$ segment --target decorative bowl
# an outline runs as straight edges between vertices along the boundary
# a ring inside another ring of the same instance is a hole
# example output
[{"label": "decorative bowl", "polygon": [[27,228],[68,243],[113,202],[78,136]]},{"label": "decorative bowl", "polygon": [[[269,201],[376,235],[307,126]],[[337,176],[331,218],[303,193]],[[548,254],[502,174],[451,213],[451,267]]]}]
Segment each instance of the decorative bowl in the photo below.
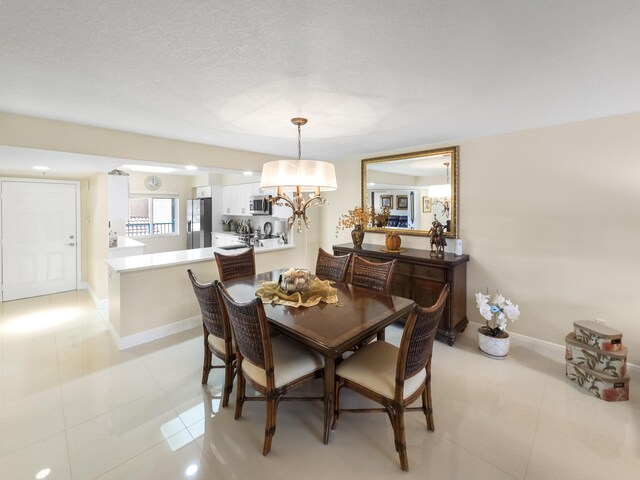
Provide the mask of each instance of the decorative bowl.
[{"label": "decorative bowl", "polygon": [[280,275],[279,283],[282,290],[288,293],[298,292],[303,293],[309,290],[310,286],[310,274],[309,270],[292,268]]}]

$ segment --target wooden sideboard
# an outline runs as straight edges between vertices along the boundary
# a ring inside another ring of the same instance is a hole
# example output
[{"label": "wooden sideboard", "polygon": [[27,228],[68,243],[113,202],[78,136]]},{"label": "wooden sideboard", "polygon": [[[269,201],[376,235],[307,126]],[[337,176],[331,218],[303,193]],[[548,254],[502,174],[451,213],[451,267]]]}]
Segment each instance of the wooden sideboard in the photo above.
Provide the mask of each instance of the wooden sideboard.
[{"label": "wooden sideboard", "polygon": [[353,253],[372,261],[389,261],[393,258],[397,260],[396,268],[392,281],[392,294],[412,299],[420,305],[425,307],[432,306],[436,301],[442,289],[447,282],[450,286],[450,294],[445,307],[443,318],[438,327],[437,338],[453,345],[455,341],[456,334],[463,331],[469,323],[466,314],[466,265],[469,260],[469,255],[458,256],[450,253],[445,253],[444,257],[433,256],[429,250],[415,249],[405,249],[400,253],[385,252],[382,245],[363,244],[361,248],[356,248],[350,244],[333,245],[333,253],[339,255]]}]

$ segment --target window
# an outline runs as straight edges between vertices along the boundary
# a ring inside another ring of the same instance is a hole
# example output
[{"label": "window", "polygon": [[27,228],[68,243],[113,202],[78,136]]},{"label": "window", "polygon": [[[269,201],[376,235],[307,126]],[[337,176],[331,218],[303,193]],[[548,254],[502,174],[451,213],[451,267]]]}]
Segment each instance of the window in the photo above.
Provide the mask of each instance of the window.
[{"label": "window", "polygon": [[126,235],[130,237],[177,234],[177,225],[178,197],[166,196],[131,196],[129,199],[129,218],[126,224]]}]

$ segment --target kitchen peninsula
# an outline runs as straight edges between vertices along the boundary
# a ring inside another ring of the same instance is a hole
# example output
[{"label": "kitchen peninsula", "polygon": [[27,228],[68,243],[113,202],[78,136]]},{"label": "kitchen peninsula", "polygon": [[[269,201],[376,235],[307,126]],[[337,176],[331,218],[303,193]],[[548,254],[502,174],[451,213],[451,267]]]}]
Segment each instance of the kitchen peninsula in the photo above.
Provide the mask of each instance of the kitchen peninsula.
[{"label": "kitchen peninsula", "polygon": [[[190,268],[201,282],[210,282],[218,278],[218,274],[214,256],[215,250],[228,255],[242,250],[230,250],[223,248],[210,247],[206,248],[132,256],[105,260],[108,267],[108,329],[118,348],[122,350],[195,327],[201,323],[199,308],[186,272]],[[255,247],[257,271],[267,271],[288,266],[303,266],[303,252],[292,244]]]}]

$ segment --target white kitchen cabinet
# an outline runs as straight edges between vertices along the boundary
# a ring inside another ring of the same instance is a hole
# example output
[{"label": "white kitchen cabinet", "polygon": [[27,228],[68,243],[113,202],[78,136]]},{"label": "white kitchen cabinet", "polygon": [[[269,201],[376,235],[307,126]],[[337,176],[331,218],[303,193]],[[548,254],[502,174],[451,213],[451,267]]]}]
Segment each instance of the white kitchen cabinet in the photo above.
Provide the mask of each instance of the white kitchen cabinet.
[{"label": "white kitchen cabinet", "polygon": [[192,195],[196,198],[211,198],[212,196],[212,186],[208,185],[204,186],[193,187],[192,191]]},{"label": "white kitchen cabinet", "polygon": [[222,187],[222,211],[223,215],[232,215],[236,213],[232,210],[235,204],[236,190],[231,186],[226,185]]},{"label": "white kitchen cabinet", "polygon": [[222,200],[223,212],[224,215],[231,215],[246,216],[250,215],[249,208],[250,196],[258,194],[259,188],[259,183],[250,183],[248,184],[227,185],[223,186],[223,196]]},{"label": "white kitchen cabinet", "polygon": [[238,197],[237,197],[239,212],[240,215],[250,215],[249,206],[249,200],[251,195],[252,185],[250,184],[245,184],[241,185],[237,185],[238,192],[237,193]]},{"label": "white kitchen cabinet", "polygon": [[108,175],[108,218],[111,230],[125,235],[125,225],[128,219],[129,213],[129,177],[125,175]]}]

